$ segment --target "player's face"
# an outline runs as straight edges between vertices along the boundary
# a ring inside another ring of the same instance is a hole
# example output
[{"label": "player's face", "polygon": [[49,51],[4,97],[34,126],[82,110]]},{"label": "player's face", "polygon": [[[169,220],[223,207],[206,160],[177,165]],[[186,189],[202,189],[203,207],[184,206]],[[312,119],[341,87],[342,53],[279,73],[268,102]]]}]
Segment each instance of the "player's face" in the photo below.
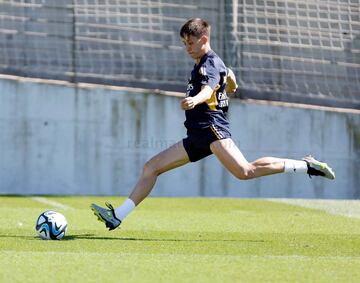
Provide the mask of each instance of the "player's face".
[{"label": "player's face", "polygon": [[199,38],[195,37],[190,35],[191,36],[187,36],[184,38],[182,38],[182,40],[185,46],[186,50],[187,53],[195,60],[197,60],[201,58],[204,54],[203,45],[204,47],[203,38],[204,37]]}]

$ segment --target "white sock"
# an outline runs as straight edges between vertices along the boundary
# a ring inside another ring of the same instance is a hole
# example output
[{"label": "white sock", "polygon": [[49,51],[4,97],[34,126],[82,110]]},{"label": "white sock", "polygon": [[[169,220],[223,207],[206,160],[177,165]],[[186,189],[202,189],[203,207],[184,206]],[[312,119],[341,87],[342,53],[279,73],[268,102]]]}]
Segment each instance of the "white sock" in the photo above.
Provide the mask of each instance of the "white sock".
[{"label": "white sock", "polygon": [[301,160],[285,159],[284,166],[284,172],[286,173],[290,172],[297,173],[307,173],[308,168],[306,162]]},{"label": "white sock", "polygon": [[134,202],[130,199],[128,198],[122,205],[115,209],[115,213],[116,217],[122,221],[123,221],[130,212],[136,207]]}]

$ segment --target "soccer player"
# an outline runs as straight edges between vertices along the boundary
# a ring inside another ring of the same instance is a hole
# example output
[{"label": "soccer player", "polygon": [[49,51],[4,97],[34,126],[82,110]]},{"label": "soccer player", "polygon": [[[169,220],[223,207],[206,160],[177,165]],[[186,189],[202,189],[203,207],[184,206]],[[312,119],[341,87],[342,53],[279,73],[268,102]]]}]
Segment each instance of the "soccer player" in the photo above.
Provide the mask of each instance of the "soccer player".
[{"label": "soccer player", "polygon": [[335,179],[335,174],[327,164],[316,160],[310,156],[305,157],[301,160],[286,159],[271,157],[264,157],[249,163],[231,138],[227,116],[228,104],[228,98],[227,93],[235,92],[237,87],[235,76],[231,70],[227,68],[221,59],[210,47],[210,26],[205,20],[197,18],[187,21],[181,28],[180,35],[186,51],[195,62],[187,88],[185,97],[180,101],[180,106],[185,112],[186,120],[184,124],[187,130],[187,137],[151,158],[144,166],[142,173],[128,199],[120,206],[116,208],[106,202],[107,208],[103,208],[95,204],[90,205],[95,214],[110,230],[117,228],[130,212],[146,198],[153,188],[159,175],[173,169],[191,162],[195,162],[209,155],[214,154],[227,170],[239,179],[246,180],[268,175],[287,172],[298,173],[306,173],[315,176],[322,176],[329,179]]}]

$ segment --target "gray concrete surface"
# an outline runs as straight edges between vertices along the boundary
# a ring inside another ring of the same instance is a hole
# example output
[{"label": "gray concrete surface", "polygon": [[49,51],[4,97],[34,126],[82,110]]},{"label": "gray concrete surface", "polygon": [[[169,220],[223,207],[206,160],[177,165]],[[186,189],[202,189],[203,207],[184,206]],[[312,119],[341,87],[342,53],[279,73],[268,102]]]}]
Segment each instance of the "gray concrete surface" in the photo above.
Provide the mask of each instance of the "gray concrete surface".
[{"label": "gray concrete surface", "polygon": [[[186,136],[183,125],[184,114],[179,105],[180,98],[176,95],[156,94],[140,90],[81,85],[75,89],[72,84],[47,82],[3,76],[0,80],[0,194],[68,194],[91,195],[128,195],[141,172],[143,163],[155,154]],[[157,196],[197,196],[311,198],[339,198],[358,199],[360,194],[360,111],[307,107],[276,103],[244,101],[232,99],[230,109],[230,116],[233,138],[249,161],[265,156],[300,158],[309,153],[330,163],[338,176],[334,182],[318,178],[310,178],[306,175],[281,174],[242,182],[231,176],[213,156],[194,164],[190,164],[160,176],[152,195]]]}]

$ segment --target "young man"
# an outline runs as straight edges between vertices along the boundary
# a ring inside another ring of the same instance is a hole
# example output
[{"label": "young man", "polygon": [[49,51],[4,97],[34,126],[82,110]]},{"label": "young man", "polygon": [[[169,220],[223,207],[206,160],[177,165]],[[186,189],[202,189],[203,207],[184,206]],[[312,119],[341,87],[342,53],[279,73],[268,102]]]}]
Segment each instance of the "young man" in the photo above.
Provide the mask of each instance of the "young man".
[{"label": "young man", "polygon": [[235,92],[237,87],[235,76],[225,65],[215,52],[210,49],[210,25],[202,19],[191,19],[182,26],[180,33],[181,38],[185,46],[186,51],[195,62],[187,88],[186,96],[181,101],[180,106],[185,112],[186,117],[185,126],[187,130],[187,137],[169,148],[161,152],[149,160],[144,166],[142,174],[129,197],[122,205],[115,209],[110,204],[106,204],[108,208],[103,208],[92,203],[91,207],[98,219],[106,224],[110,231],[117,228],[129,213],[142,201],[148,196],[154,186],[158,176],[163,173],[191,162],[195,162],[213,153],[223,165],[237,178],[245,180],[283,172],[306,173],[310,175],[321,176],[331,179],[335,179],[335,175],[330,167],[325,163],[319,162],[309,155],[301,160],[283,159],[271,157],[264,157],[249,163],[230,137],[229,122],[226,116],[228,108],[228,98],[226,92]]}]

